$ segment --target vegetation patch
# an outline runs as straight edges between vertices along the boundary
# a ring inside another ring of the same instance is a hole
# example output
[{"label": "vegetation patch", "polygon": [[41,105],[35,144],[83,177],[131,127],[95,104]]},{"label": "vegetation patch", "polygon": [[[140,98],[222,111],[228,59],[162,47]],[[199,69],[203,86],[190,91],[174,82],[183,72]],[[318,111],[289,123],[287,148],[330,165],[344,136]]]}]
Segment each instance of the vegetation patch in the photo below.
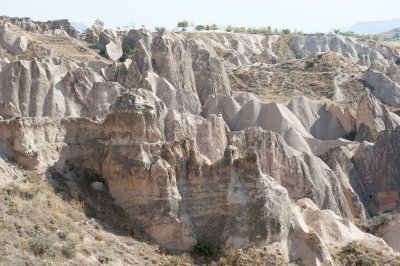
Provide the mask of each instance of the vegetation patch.
[{"label": "vegetation patch", "polygon": [[[123,50],[123,54],[121,58],[120,57],[120,62],[124,62],[132,56],[133,52],[133,50],[129,47],[125,47]],[[161,29],[160,30],[161,32]]]},{"label": "vegetation patch", "polygon": [[52,252],[53,254],[53,247],[55,243],[55,241],[54,237],[49,234],[41,234],[32,238],[29,242],[30,247],[33,253],[37,256],[41,256],[45,254],[51,255]]},{"label": "vegetation patch", "polygon": [[61,251],[64,256],[68,258],[72,258],[76,251],[76,243],[72,240],[67,240],[65,244],[61,247]]},{"label": "vegetation patch", "polygon": [[354,141],[356,137],[357,133],[356,131],[351,131],[349,132],[345,132],[342,137],[342,138],[352,141]]},{"label": "vegetation patch", "polygon": [[354,241],[347,244],[346,246],[342,247],[340,251],[335,255],[335,259],[339,265],[343,265],[347,266],[348,265],[367,266],[390,265],[400,265],[400,261],[395,257],[391,254],[386,254],[380,250],[373,248],[367,246],[357,241]]},{"label": "vegetation patch", "polygon": [[212,256],[214,252],[213,251],[212,245],[208,242],[204,241],[199,241],[194,245],[193,250],[193,252],[198,255],[203,256]]},{"label": "vegetation patch", "polygon": [[365,220],[356,220],[356,225],[363,231],[374,235],[379,236],[378,232],[379,228],[389,221],[390,219],[391,218],[385,215],[378,215],[380,216],[375,216],[369,219]]}]

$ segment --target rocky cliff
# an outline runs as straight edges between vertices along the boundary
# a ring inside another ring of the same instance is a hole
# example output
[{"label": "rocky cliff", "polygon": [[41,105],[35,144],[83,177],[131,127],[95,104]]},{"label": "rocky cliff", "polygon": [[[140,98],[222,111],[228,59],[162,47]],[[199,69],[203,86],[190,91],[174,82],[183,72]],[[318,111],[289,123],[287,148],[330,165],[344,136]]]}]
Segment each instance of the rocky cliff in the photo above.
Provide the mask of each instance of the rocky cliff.
[{"label": "rocky cliff", "polygon": [[[141,30],[132,30],[123,34],[95,27],[88,30],[85,39],[77,39],[73,34],[61,38],[69,45],[90,42],[87,51],[104,53],[105,58],[87,61],[73,54],[63,54],[56,48],[48,53],[25,59],[26,52],[14,49],[24,35],[28,36],[31,44],[41,33],[39,23],[3,18],[8,31],[14,34],[10,40],[6,31],[0,33],[0,40],[9,40],[8,45],[1,46],[4,53],[14,55],[0,58],[0,167],[5,169],[0,178],[0,186],[23,174],[7,161],[49,176],[73,176],[89,183],[95,176],[124,213],[153,241],[173,251],[189,251],[199,241],[206,241],[224,251],[252,246],[266,246],[281,245],[287,262],[301,259],[306,265],[334,265],[335,245],[342,247],[353,241],[368,242],[376,248],[392,252],[383,240],[359,230],[352,222],[397,209],[400,203],[397,178],[400,174],[396,163],[399,156],[399,117],[390,111],[397,107],[398,68],[396,62],[398,50],[379,43],[339,36],[319,35],[258,35],[215,33],[174,33],[163,30],[157,33]],[[50,38],[59,38],[53,31]]]}]

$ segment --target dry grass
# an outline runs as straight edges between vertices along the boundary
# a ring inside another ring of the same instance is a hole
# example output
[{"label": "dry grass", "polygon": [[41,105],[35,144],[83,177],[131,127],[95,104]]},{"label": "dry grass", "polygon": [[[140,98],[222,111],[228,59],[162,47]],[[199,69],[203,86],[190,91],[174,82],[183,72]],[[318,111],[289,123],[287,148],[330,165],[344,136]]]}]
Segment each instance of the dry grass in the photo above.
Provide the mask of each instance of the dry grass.
[{"label": "dry grass", "polygon": [[60,35],[56,36],[50,35],[40,35],[40,40],[38,37],[36,41],[40,41],[40,45],[44,48],[51,50],[61,55],[63,55],[75,61],[82,62],[92,61],[95,60],[102,59],[98,54],[99,51],[96,49],[90,48],[87,43],[67,36]]},{"label": "dry grass", "polygon": [[28,46],[28,49],[21,55],[21,59],[30,60],[34,58],[43,59],[51,53],[57,55],[64,56],[78,63],[81,62],[86,62],[95,60],[104,59],[99,54],[99,50],[91,47],[85,42],[78,39],[63,35],[49,35],[37,34],[29,32],[26,32],[25,35],[29,35],[32,40]]},{"label": "dry grass", "polygon": [[[220,250],[214,250],[213,256],[200,256],[193,254],[169,255],[166,250],[148,242],[132,221],[113,202],[107,191],[95,191],[90,188],[90,182],[77,180],[88,180],[81,178],[71,179],[59,174],[52,174],[51,179],[30,173],[22,183],[9,185],[0,191],[0,265],[97,265],[101,264],[151,265],[286,265],[284,255],[278,250],[272,250],[261,247],[257,247],[220,254]],[[134,239],[138,237],[141,241]]]},{"label": "dry grass", "polygon": [[389,265],[393,266],[400,265],[400,257],[395,255],[391,253],[382,251],[375,248],[369,247],[362,243],[355,241],[349,243],[345,246],[340,249],[334,256],[335,261],[340,265],[347,266],[351,266],[355,265],[360,266],[374,266]]},{"label": "dry grass", "polygon": [[355,220],[355,224],[363,231],[380,237],[379,234],[379,229],[389,221],[391,220],[391,215],[389,214],[383,214],[379,216],[375,216],[369,219],[363,220]]},{"label": "dry grass", "polygon": [[[255,64],[234,69],[229,76],[232,89],[237,92],[242,91],[247,91],[255,94],[264,102],[269,102],[273,101],[285,104],[294,96],[304,95],[314,100],[319,100],[328,99],[333,96],[335,89],[334,79],[340,79],[340,86],[346,98],[345,103],[349,106],[353,107],[357,105],[360,96],[364,89],[364,85],[358,77],[362,71],[348,60],[333,53],[327,53],[310,60],[293,60],[276,64]],[[339,70],[346,74],[345,78],[338,76]],[[307,67],[309,61],[315,62],[312,67]]]},{"label": "dry grass", "polygon": [[[59,187],[50,185],[43,177],[30,175],[29,179],[20,184],[11,184],[0,191],[0,265],[86,265],[115,264],[122,263],[126,265],[170,265],[174,261],[186,261],[182,258],[165,255],[158,246],[137,241],[127,233],[133,231],[126,222],[125,217],[116,215],[119,209],[111,207],[111,199],[106,195],[103,200],[100,194],[96,196],[99,201],[96,206],[91,206],[90,202],[82,199],[79,191],[74,191],[74,184],[61,190],[62,182],[58,182]],[[109,217],[110,223],[100,219],[108,215],[114,215]],[[90,209],[96,218],[91,217],[87,214]],[[65,180],[64,186],[69,181]],[[95,192],[106,194],[107,192]],[[66,192],[69,187],[69,193]]]},{"label": "dry grass", "polygon": [[219,258],[219,261],[211,263],[210,265],[221,266],[231,266],[257,265],[278,266],[289,265],[283,253],[278,249],[272,250],[266,247],[253,247],[245,250],[232,250],[228,252],[224,255]]}]

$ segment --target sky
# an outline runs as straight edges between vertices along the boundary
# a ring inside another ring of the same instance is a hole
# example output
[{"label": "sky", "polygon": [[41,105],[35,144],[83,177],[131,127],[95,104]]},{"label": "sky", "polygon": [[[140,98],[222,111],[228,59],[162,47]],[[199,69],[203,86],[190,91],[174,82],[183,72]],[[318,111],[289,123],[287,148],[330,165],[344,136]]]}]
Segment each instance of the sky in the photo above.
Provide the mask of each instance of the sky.
[{"label": "sky", "polygon": [[96,18],[100,18],[104,22],[106,27],[114,28],[133,23],[138,27],[145,25],[147,29],[152,29],[156,26],[162,26],[172,30],[178,21],[187,20],[196,24],[210,24],[215,23],[221,26],[231,25],[249,27],[271,26],[273,28],[287,28],[307,32],[327,32],[335,28],[350,26],[359,21],[373,21],[400,18],[400,0],[381,0],[377,1],[367,0],[258,0],[205,0],[199,1],[183,0],[65,0],[0,0],[1,4],[0,13],[2,15],[21,17],[30,17],[35,20],[44,21],[54,19],[66,18],[73,22],[81,22],[90,27]]}]

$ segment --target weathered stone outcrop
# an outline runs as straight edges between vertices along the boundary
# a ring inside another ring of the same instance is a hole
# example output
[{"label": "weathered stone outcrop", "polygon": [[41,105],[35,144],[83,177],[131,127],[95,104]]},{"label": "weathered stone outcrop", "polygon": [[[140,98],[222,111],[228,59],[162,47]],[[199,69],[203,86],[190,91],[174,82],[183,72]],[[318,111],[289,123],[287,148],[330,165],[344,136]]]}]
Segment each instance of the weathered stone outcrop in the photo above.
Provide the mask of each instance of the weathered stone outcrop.
[{"label": "weathered stone outcrop", "polygon": [[357,150],[352,159],[356,167],[358,173],[364,185],[365,189],[367,195],[365,205],[373,216],[374,215],[392,210],[398,207],[400,202],[399,197],[399,184],[400,170],[398,162],[398,159],[400,155],[400,129],[399,127],[393,130],[386,130],[379,133],[374,144],[363,142]]},{"label": "weathered stone outcrop", "polygon": [[352,216],[344,195],[341,188],[340,183],[334,172],[322,161],[318,158],[304,152],[297,151],[288,146],[284,140],[278,135],[269,131],[265,131],[258,128],[251,128],[237,132],[232,132],[229,137],[229,143],[237,147],[242,152],[249,148],[253,147],[261,159],[260,164],[262,172],[271,176],[287,189],[290,197],[295,200],[307,197],[313,200],[321,209],[330,209],[343,217],[351,218]]},{"label": "weathered stone outcrop", "polygon": [[50,20],[46,22],[34,21],[29,18],[18,18],[14,17],[0,16],[0,23],[4,24],[5,23],[9,23],[14,25],[22,29],[27,31],[39,33],[43,33],[47,31],[58,30],[64,30],[69,36],[74,37],[78,36],[76,30],[67,19],[55,20]]},{"label": "weathered stone outcrop", "polygon": [[190,138],[195,140],[201,154],[213,163],[222,158],[227,144],[227,138],[226,136],[229,131],[224,120],[219,116],[212,116],[207,119],[189,114],[182,114],[170,109],[165,119],[165,139],[169,142],[178,141],[185,138]]},{"label": "weathered stone outcrop", "polygon": [[303,96],[293,98],[291,102],[288,105],[288,109],[300,120],[307,131],[316,138],[322,140],[334,139],[341,138],[347,132],[352,132],[356,131],[356,123],[354,115],[348,110],[334,104],[323,104],[314,102]]},{"label": "weathered stone outcrop", "polygon": [[[203,107],[202,115],[206,117],[216,114],[221,114],[231,130],[242,130],[253,126],[260,127],[265,130],[269,130],[281,135],[288,145],[297,150],[306,152],[318,156],[324,153],[330,148],[344,146],[354,146],[355,144],[346,140],[336,138],[344,136],[344,132],[351,132],[355,130],[355,119],[348,109],[344,109],[333,104],[329,106],[315,103],[305,98],[295,98],[289,105],[293,112],[286,107],[280,104],[274,103],[263,104],[258,99],[251,99],[241,106],[231,96],[221,95],[211,95]],[[318,137],[322,139],[329,139],[324,141],[316,139]]]},{"label": "weathered stone outcrop", "polygon": [[[205,46],[199,41],[188,37],[184,35],[163,31],[153,35],[144,30],[131,30],[124,38],[122,44],[123,49],[132,51],[131,57],[132,61],[127,72],[115,74],[121,77],[118,82],[122,85],[128,88],[137,88],[141,87],[151,90],[170,107],[180,111],[187,111],[196,115],[200,113],[202,104],[204,104],[208,96],[217,93],[231,95],[230,87],[226,71],[223,62],[211,47]],[[109,80],[118,81],[111,76]]]},{"label": "weathered stone outcrop", "polygon": [[[55,169],[63,169],[64,164],[77,169],[92,169],[105,179],[112,195],[120,206],[138,222],[149,235],[163,245],[174,249],[185,250],[190,249],[197,239],[204,239],[222,247],[243,247],[252,242],[268,243],[286,238],[289,219],[290,201],[286,192],[273,178],[260,172],[258,154],[250,150],[241,158],[237,149],[227,145],[223,152],[205,147],[199,149],[196,142],[226,138],[225,127],[222,118],[211,118],[209,127],[203,118],[186,122],[197,127],[195,141],[184,137],[179,125],[164,129],[175,136],[175,141],[166,144],[159,123],[166,107],[156,106],[143,90],[142,94],[127,94],[119,98],[111,107],[112,113],[101,123],[85,119],[66,119],[58,120],[43,118],[29,118],[0,122],[0,136],[9,156],[28,168],[40,168],[42,163],[55,164]],[[220,122],[220,133],[213,128]],[[173,113],[166,120],[176,119]],[[212,199],[213,204],[209,204],[208,199]]]},{"label": "weathered stone outcrop", "polygon": [[13,182],[18,182],[22,180],[23,178],[23,172],[11,163],[6,161],[1,157],[0,158],[0,189],[4,187]]},{"label": "weathered stone outcrop", "polygon": [[124,89],[117,83],[107,82],[98,74],[89,68],[85,67],[80,68],[75,64],[66,59],[56,58],[42,62],[35,60],[27,61],[23,60],[15,61],[5,65],[0,73],[0,115],[5,118],[9,118],[21,116],[38,117],[46,116],[55,117],[63,117],[67,116],[82,117],[95,117],[104,118],[108,111],[108,107],[111,105]]},{"label": "weathered stone outcrop", "polygon": [[391,248],[387,246],[384,240],[373,235],[363,232],[352,223],[339,217],[330,210],[320,210],[310,199],[301,199],[292,207],[291,232],[288,243],[289,255],[291,260],[300,259],[306,265],[335,265],[331,254],[331,245],[342,246],[352,241],[360,241],[366,243],[370,246],[376,247],[382,250],[391,251]]},{"label": "weathered stone outcrop", "polygon": [[357,133],[356,140],[360,142],[364,140],[368,141],[373,142],[375,141],[380,131],[388,129],[394,129],[400,125],[400,117],[393,113],[389,111],[387,107],[380,103],[378,99],[374,97],[370,91],[366,90],[363,95],[359,104],[357,112]]},{"label": "weathered stone outcrop", "polygon": [[106,30],[100,32],[99,37],[99,43],[98,45],[99,49],[104,51],[105,52],[105,56],[110,59],[115,61],[119,59],[123,54],[121,43],[116,33],[110,29],[106,29]]},{"label": "weathered stone outcrop", "polygon": [[[294,130],[294,134],[304,137],[312,137],[305,129],[300,121],[291,111],[281,104],[273,103],[264,104],[255,100],[251,100],[242,106],[239,105],[232,97],[224,95],[211,95],[208,99],[203,108],[202,114],[207,117],[213,114],[222,114],[222,115],[232,130],[242,130],[249,127],[258,126],[264,129],[273,131],[283,136],[290,130]],[[292,144],[290,138],[285,139],[288,143]]]},{"label": "weathered stone outcrop", "polygon": [[378,232],[378,234],[382,237],[389,247],[390,246],[395,252],[400,252],[400,244],[399,239],[400,233],[398,229],[400,224],[400,218],[398,214],[394,214],[389,216],[382,217],[382,219],[387,220],[379,227]]},{"label": "weathered stone outcrop", "polygon": [[29,39],[26,37],[19,34],[14,30],[12,25],[8,23],[5,23],[1,24],[0,22],[0,48],[5,50],[14,55],[18,55],[24,52],[28,47]]},{"label": "weathered stone outcrop", "polygon": [[[345,167],[350,160],[350,154],[330,153],[327,162],[341,166],[333,171],[317,157],[307,153],[295,151],[277,134],[256,127],[237,132],[230,132],[221,116],[210,115],[208,119],[170,109],[150,91],[141,89],[121,95],[110,107],[111,111],[102,122],[81,118],[19,118],[0,122],[0,142],[3,153],[26,168],[47,170],[52,165],[52,171],[94,172],[104,179],[112,197],[150,237],[165,247],[177,250],[189,250],[199,240],[205,240],[224,249],[245,247],[253,243],[264,245],[277,241],[288,242],[288,257],[292,260],[300,258],[314,265],[331,262],[329,243],[346,243],[352,240],[382,242],[357,230],[351,223],[341,218],[363,217],[362,207],[356,196],[353,181],[338,174],[342,171],[345,175],[354,169]],[[311,199],[306,208],[299,202],[297,208],[291,204],[291,200],[300,200],[306,197]]]},{"label": "weathered stone outcrop", "polygon": [[351,160],[353,155],[346,147],[337,147],[327,151],[327,152],[320,156],[320,157],[334,172],[341,184],[342,190],[347,202],[353,216],[360,219],[365,219],[368,213],[368,211],[365,204],[367,203],[369,195],[367,193],[365,189],[363,181],[356,168]]},{"label": "weathered stone outcrop", "polygon": [[[185,32],[179,33],[133,30],[122,36],[95,26],[87,31],[86,41],[93,43],[115,62],[100,60],[85,62],[77,62],[64,57],[29,60],[19,60],[25,42],[16,35],[16,27],[38,33],[54,30],[61,34],[65,27],[47,25],[46,31],[36,22],[7,19],[0,27],[0,173],[0,186],[9,180],[5,175],[19,176],[19,169],[11,167],[2,158],[18,163],[21,167],[50,175],[56,172],[65,174],[70,178],[87,178],[86,173],[92,173],[104,179],[103,193],[109,192],[116,202],[149,237],[168,249],[189,251],[198,240],[204,240],[223,250],[258,245],[280,244],[286,248],[283,253],[291,261],[301,259],[308,265],[333,265],[332,247],[344,245],[350,241],[368,241],[387,249],[383,241],[359,231],[350,221],[354,218],[361,219],[398,208],[400,200],[398,194],[400,170],[397,162],[400,157],[400,119],[373,96],[377,95],[386,102],[392,98],[396,101],[396,88],[400,72],[395,62],[398,52],[383,45],[340,36],[300,35],[263,35]],[[247,92],[232,98],[231,81],[246,86],[251,83],[255,93],[269,89],[275,97],[257,97]],[[311,85],[307,90],[312,97],[324,96],[344,103],[337,104],[314,102],[305,97],[288,98],[278,98],[304,93],[297,82]],[[365,93],[360,102],[357,119],[346,106],[358,101],[362,74],[366,85],[374,91]],[[370,140],[376,143],[348,141],[342,138],[345,134],[358,130],[357,140]],[[327,80],[315,79],[314,71]],[[315,90],[319,88],[327,89],[320,95]],[[274,103],[275,98],[286,104]]]},{"label": "weathered stone outcrop", "polygon": [[392,80],[387,76],[385,74],[373,69],[369,69],[364,75],[363,79],[366,83],[371,89],[373,94],[382,101],[382,102],[398,108],[400,107],[400,85]]},{"label": "weathered stone outcrop", "polygon": [[109,29],[102,29],[101,27],[93,25],[92,28],[86,30],[85,40],[90,43],[95,44],[104,54],[104,56],[114,61],[119,60],[123,54],[122,45],[121,47],[121,42],[117,34],[113,30]]}]

